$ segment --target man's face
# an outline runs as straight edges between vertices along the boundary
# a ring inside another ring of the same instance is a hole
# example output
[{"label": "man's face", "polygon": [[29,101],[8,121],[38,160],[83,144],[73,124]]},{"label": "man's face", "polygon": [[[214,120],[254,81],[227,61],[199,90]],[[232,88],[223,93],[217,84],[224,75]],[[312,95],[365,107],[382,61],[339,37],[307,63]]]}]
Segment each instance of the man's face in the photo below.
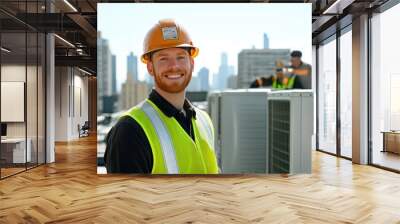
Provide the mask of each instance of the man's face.
[{"label": "man's face", "polygon": [[291,63],[293,67],[297,67],[300,66],[301,62],[301,58],[299,57],[292,57],[291,59]]},{"label": "man's face", "polygon": [[190,82],[194,66],[194,60],[185,49],[179,48],[168,48],[155,52],[152,56],[150,62],[147,63],[147,68],[149,73],[154,76],[156,87],[157,87],[169,93],[178,93],[184,91]]}]

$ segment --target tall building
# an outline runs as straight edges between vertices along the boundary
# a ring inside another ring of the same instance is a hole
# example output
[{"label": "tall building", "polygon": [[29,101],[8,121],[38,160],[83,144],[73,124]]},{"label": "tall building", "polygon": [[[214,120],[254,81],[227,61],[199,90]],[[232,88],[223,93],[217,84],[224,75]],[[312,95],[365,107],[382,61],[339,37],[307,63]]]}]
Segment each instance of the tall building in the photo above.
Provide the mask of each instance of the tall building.
[{"label": "tall building", "polygon": [[107,39],[102,38],[100,32],[98,32],[97,45],[97,78],[98,82],[97,101],[97,111],[99,114],[103,113],[103,98],[105,97],[112,96],[112,60],[109,43]]},{"label": "tall building", "polygon": [[120,109],[123,110],[127,110],[132,107],[136,105],[148,97],[149,91],[148,85],[146,82],[140,81],[134,81],[129,75],[128,78],[122,85],[120,99]]},{"label": "tall building", "polygon": [[117,93],[117,88],[116,73],[117,75],[116,68],[116,55],[112,55],[112,95],[116,95]]},{"label": "tall building", "polygon": [[230,76],[235,74],[234,67],[233,65],[229,65],[228,68],[228,75]]},{"label": "tall building", "polygon": [[200,90],[201,85],[200,81],[200,78],[196,76],[192,76],[192,78],[188,86],[187,90],[193,92],[201,91]]},{"label": "tall building", "polygon": [[102,113],[114,113],[118,108],[118,96],[116,93],[115,95],[107,96],[103,96],[102,101],[103,106],[102,111]]},{"label": "tall building", "polygon": [[147,72],[145,76],[145,79],[149,89],[152,89],[154,86],[154,78]]},{"label": "tall building", "polygon": [[221,55],[221,66],[227,66],[228,64],[228,58],[227,53],[223,52]]},{"label": "tall building", "polygon": [[207,67],[203,67],[199,70],[198,75],[199,80],[200,78],[200,91],[208,91],[209,89],[209,69],[205,68]]},{"label": "tall building", "polygon": [[237,87],[237,75],[230,75],[227,81],[227,88],[232,89],[236,89]]},{"label": "tall building", "polygon": [[212,90],[216,90],[219,89],[218,84],[218,73],[214,73],[211,75],[212,79],[210,87]]},{"label": "tall building", "polygon": [[138,67],[138,61],[137,56],[134,55],[132,51],[127,57],[127,74],[131,76],[132,78],[132,80],[136,81],[140,80],[138,78],[138,70],[137,65]]},{"label": "tall building", "polygon": [[118,106],[118,101],[117,86],[117,82],[116,59],[116,55],[112,54],[111,57],[111,68],[112,66],[111,73],[111,96],[104,96],[102,100],[103,102],[103,113],[112,113],[116,111]]},{"label": "tall building", "polygon": [[264,32],[263,41],[264,45],[264,49],[269,49],[269,39],[267,34],[265,33]]},{"label": "tall building", "polygon": [[213,81],[213,88],[215,89],[222,90],[226,88],[227,88],[227,80],[230,75],[234,73],[234,69],[233,66],[229,66],[228,63],[228,57],[226,53],[225,52],[221,54],[221,63],[219,67],[219,70],[217,74],[214,74]]},{"label": "tall building", "polygon": [[238,88],[248,88],[252,81],[261,76],[268,77],[275,73],[275,61],[279,59],[284,61],[284,63],[288,63],[290,59],[290,49],[246,49],[239,52],[238,63],[238,81],[237,79]]}]

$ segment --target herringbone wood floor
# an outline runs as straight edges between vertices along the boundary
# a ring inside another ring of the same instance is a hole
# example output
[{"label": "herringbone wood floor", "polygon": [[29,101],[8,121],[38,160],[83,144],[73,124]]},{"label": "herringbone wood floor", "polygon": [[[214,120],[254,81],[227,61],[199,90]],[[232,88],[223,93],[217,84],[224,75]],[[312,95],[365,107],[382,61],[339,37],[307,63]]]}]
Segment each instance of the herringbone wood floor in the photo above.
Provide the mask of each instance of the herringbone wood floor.
[{"label": "herringbone wood floor", "polygon": [[274,175],[244,175],[211,177],[207,176],[194,176],[176,177],[107,175],[109,176],[96,175],[96,137],[90,137],[66,144],[56,144],[56,163],[39,167],[22,174],[0,181],[0,223],[178,223],[375,223],[400,223],[400,175],[368,166],[352,165],[350,161],[336,158],[316,151],[313,155],[313,175],[284,176]]}]

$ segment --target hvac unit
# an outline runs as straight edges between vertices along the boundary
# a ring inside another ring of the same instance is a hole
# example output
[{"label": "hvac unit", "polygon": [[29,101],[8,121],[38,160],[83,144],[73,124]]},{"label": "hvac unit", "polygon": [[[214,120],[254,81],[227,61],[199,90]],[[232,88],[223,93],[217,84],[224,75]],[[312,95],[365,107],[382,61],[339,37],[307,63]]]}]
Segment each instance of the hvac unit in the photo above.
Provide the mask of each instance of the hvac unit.
[{"label": "hvac unit", "polygon": [[266,89],[244,89],[242,90],[232,90],[221,92],[219,98],[219,112],[216,124],[218,128],[220,153],[222,173],[267,173],[266,169],[267,165],[265,148],[267,147],[267,97],[270,90]]},{"label": "hvac unit", "polygon": [[268,138],[267,159],[269,162],[268,168],[270,173],[288,173],[292,174],[305,173],[311,173],[311,142],[313,131],[313,95],[311,90],[289,90],[285,91],[278,91],[270,93],[268,99],[268,121],[269,125],[268,130]]},{"label": "hvac unit", "polygon": [[213,124],[214,128],[214,149],[216,153],[218,164],[221,169],[221,160],[220,139],[220,100],[221,92],[217,91],[213,91],[208,94],[207,101],[207,109]]}]

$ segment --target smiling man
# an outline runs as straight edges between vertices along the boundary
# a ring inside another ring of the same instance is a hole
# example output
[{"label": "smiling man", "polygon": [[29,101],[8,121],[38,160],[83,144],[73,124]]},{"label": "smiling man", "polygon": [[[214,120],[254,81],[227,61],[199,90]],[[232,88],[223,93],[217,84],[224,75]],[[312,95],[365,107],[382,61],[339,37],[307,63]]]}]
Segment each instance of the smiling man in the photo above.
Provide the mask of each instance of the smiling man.
[{"label": "smiling man", "polygon": [[155,86],[148,98],[125,113],[107,135],[107,144],[105,156],[106,167],[108,173],[141,173],[164,174],[218,174],[217,160],[214,150],[214,130],[210,119],[207,113],[196,108],[185,98],[185,91],[190,82],[194,66],[194,59],[197,55],[199,50],[193,44],[186,30],[172,20],[161,20],[149,30],[144,41],[144,52],[140,60],[147,65],[148,72],[154,79]]}]

